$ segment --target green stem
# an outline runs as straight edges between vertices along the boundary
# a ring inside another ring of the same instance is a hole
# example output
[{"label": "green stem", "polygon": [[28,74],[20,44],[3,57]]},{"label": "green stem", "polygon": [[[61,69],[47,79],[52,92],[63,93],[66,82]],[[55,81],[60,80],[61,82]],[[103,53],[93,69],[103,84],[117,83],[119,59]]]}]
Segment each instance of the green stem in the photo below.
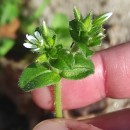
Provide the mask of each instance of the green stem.
[{"label": "green stem", "polygon": [[55,83],[54,89],[55,103],[54,101],[55,111],[55,117],[58,118],[62,118],[63,117],[62,112],[62,108],[61,95],[61,82],[59,81],[56,85]]}]

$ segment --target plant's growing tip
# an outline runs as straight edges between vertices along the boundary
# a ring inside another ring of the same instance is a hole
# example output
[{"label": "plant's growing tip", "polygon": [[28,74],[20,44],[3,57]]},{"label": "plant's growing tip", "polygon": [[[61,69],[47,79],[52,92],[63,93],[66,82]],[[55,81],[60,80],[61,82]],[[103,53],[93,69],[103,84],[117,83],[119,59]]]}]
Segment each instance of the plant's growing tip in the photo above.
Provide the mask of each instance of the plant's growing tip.
[{"label": "plant's growing tip", "polygon": [[[101,42],[104,37],[104,30],[102,25],[105,23],[112,14],[113,13],[106,13],[93,18],[92,13],[89,13],[84,19],[80,11],[76,8],[74,8],[74,13],[75,19],[74,19],[69,22],[68,31],[70,32],[70,36],[72,40],[72,43],[70,43],[70,47],[66,48],[64,44],[59,43],[59,41],[57,41],[57,36],[59,36],[61,32],[57,33],[52,29],[46,26],[45,22],[43,20],[43,25],[37,28],[33,35],[26,35],[27,41],[26,39],[26,43],[22,44],[27,48],[31,48],[31,51],[35,52],[39,55],[38,56],[35,61],[24,70],[19,80],[19,86],[25,91],[30,91],[37,88],[42,87],[53,85],[54,85],[55,105],[55,113],[56,117],[62,117],[61,95],[61,86],[60,81],[61,83],[61,78],[64,78],[72,80],[76,80],[84,78],[94,73],[94,65],[90,58],[93,53],[92,48],[101,44]],[[61,39],[64,40],[66,39]]]}]

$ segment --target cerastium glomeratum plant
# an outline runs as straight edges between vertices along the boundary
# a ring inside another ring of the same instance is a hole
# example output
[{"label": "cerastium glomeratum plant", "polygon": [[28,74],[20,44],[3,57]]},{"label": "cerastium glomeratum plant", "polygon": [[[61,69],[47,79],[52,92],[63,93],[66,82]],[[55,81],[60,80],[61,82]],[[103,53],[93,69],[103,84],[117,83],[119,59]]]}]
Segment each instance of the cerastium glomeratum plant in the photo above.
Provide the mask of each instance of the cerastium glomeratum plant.
[{"label": "cerastium glomeratum plant", "polygon": [[106,13],[98,16],[94,18],[91,12],[84,19],[82,16],[79,10],[75,8],[74,9],[74,14],[75,18],[71,21],[69,23],[69,27],[68,27],[72,41],[72,42],[68,48],[67,49],[65,45],[58,43],[57,38],[57,34],[50,28],[46,26],[45,22],[43,22],[43,25],[37,28],[36,29],[33,35],[26,35],[27,40],[26,41],[23,45],[27,48],[31,49],[31,51],[37,53],[37,57],[35,61],[24,70],[19,80],[19,87],[25,91],[31,91],[37,88],[44,87],[52,85],[54,86],[54,95],[55,99],[54,103],[55,109],[55,117],[60,118],[62,117],[62,113],[61,92],[61,79],[64,78],[72,80],[78,80],[86,77],[94,73],[94,67],[93,63],[90,58],[93,54],[93,50],[92,52],[93,47],[98,46],[100,45],[102,40],[104,37],[104,32],[103,25],[108,19],[112,14],[113,13]]}]

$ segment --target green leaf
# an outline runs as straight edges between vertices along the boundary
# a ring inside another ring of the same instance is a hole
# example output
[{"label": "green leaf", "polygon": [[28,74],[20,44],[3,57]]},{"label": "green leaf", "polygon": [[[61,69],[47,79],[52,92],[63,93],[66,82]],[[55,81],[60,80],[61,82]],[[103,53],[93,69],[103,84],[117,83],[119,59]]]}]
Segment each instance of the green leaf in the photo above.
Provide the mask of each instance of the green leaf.
[{"label": "green leaf", "polygon": [[108,13],[107,13],[100,15],[94,19],[93,24],[96,25],[102,25],[103,24],[111,17],[112,13],[110,12]]},{"label": "green leaf", "polygon": [[92,70],[94,70],[94,66],[93,62],[89,59],[85,58],[81,53],[77,53],[74,57],[75,59],[75,63],[74,67],[79,68],[85,67],[86,68]]},{"label": "green leaf", "polygon": [[73,20],[69,22],[70,29],[69,27],[70,34],[74,41],[78,41],[79,37],[79,31],[78,22],[75,20]]},{"label": "green leaf", "polygon": [[71,70],[66,70],[62,71],[60,75],[61,75],[61,77],[73,80],[81,79],[87,77],[89,75],[94,73],[94,66],[91,60],[85,58],[82,54],[78,53],[74,56],[75,60],[75,64]]},{"label": "green leaf", "polygon": [[54,71],[52,71],[45,67],[44,65],[38,64],[32,63],[34,64],[29,65],[23,72],[19,80],[19,84],[20,88],[24,90],[25,91],[30,91],[37,88],[42,87],[49,86],[54,84],[60,81],[60,77],[58,73]]},{"label": "green leaf", "polygon": [[78,21],[79,31],[87,31],[87,29],[84,23],[80,21]]},{"label": "green leaf", "polygon": [[97,36],[98,34],[103,33],[105,29],[104,30],[102,26],[94,26],[94,24],[90,32],[89,31],[89,35],[93,36]]},{"label": "green leaf", "polygon": [[64,78],[72,80],[76,80],[84,78],[91,74],[95,73],[94,72],[93,70],[89,70],[85,68],[73,68],[75,69],[64,71],[62,71],[60,75]]},{"label": "green leaf", "polygon": [[90,41],[88,46],[91,47],[99,45],[101,45],[101,44],[103,37],[101,36],[97,37],[92,37],[94,38]]},{"label": "green leaf", "polygon": [[92,14],[90,12],[85,19],[84,18],[83,22],[86,28],[86,31],[89,32],[91,30],[92,26]]},{"label": "green leaf", "polygon": [[52,59],[56,59],[57,57],[57,48],[55,47],[50,50],[48,50],[48,56]]},{"label": "green leaf", "polygon": [[63,50],[63,49],[59,51],[58,54],[58,58],[56,59],[52,59],[50,60],[50,64],[55,68],[56,68],[60,70],[68,70],[72,69],[74,62],[74,58],[72,54],[72,53],[67,50]]},{"label": "green leaf", "polygon": [[75,19],[79,21],[80,20],[82,20],[82,16],[79,10],[78,10],[75,6],[73,11],[74,13]]},{"label": "green leaf", "polygon": [[78,46],[82,54],[86,57],[93,55],[93,51],[89,49],[88,48],[86,44],[82,43],[77,43]]},{"label": "green leaf", "polygon": [[42,54],[38,56],[36,60],[37,63],[41,63],[49,61],[48,60],[46,54]]}]

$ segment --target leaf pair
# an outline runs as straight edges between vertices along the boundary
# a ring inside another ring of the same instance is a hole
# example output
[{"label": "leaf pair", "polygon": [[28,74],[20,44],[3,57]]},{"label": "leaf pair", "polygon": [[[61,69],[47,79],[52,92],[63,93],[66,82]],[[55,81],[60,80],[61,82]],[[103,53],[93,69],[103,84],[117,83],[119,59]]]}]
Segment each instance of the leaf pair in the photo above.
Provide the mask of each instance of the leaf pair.
[{"label": "leaf pair", "polygon": [[29,91],[39,87],[42,87],[52,85],[58,82],[59,82],[62,77],[68,79],[75,80],[84,78],[89,75],[93,73],[94,71],[94,66],[91,60],[85,58],[82,54],[78,53],[74,55],[66,50],[62,50],[62,55],[60,51],[60,55],[61,54],[57,59],[54,59],[50,60],[50,62],[51,66],[55,68],[53,70],[43,64],[38,64],[34,63],[28,66],[23,72],[19,80],[19,84],[24,91]]},{"label": "leaf pair", "polygon": [[58,55],[60,56],[56,59],[51,60],[50,62],[51,66],[52,66],[57,69],[60,70],[60,76],[64,78],[76,80],[79,79],[86,77],[88,75],[93,73],[94,67],[93,62],[92,64],[91,60],[87,59],[80,53],[73,54],[69,51],[67,50],[64,50],[60,51]]}]

